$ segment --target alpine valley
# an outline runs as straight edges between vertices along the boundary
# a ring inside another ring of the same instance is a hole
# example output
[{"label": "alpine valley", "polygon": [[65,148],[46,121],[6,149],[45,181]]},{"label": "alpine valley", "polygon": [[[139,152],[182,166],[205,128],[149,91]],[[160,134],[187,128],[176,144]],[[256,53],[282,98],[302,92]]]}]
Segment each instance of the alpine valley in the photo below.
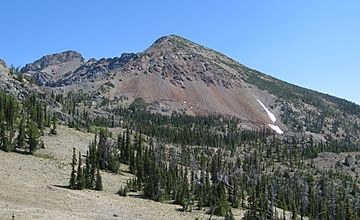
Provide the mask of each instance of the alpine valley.
[{"label": "alpine valley", "polygon": [[118,57],[86,60],[77,51],[67,51],[45,56],[21,68],[10,67],[0,59],[0,174],[0,217],[6,219],[68,219],[328,219],[360,219],[360,106],[346,100],[288,83],[247,67],[220,53],[175,35],[160,37],[145,51],[138,53],[123,53]]}]

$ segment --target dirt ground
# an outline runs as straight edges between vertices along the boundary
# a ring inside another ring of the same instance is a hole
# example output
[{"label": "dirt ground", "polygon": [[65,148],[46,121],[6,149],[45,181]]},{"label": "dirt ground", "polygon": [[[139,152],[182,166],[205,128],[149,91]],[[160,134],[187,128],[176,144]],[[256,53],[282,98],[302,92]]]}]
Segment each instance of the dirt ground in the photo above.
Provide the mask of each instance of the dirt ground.
[{"label": "dirt ground", "polygon": [[[71,190],[64,188],[68,183],[71,169],[70,164],[72,156],[72,148],[75,147],[85,153],[87,149],[89,141],[93,139],[93,134],[84,133],[68,128],[60,126],[58,129],[58,135],[52,136],[45,134],[44,141],[46,148],[38,150],[35,156],[18,154],[19,153],[7,153],[0,151],[0,219],[10,219],[14,213],[16,220],[25,219],[105,219],[197,219],[207,219],[210,217],[203,211],[195,210],[191,212],[186,212],[178,211],[182,208],[177,205],[160,203],[149,200],[136,197],[136,195],[125,197],[120,197],[116,193],[119,188],[131,175],[125,172],[117,174],[102,173],[103,179],[104,190],[100,192],[89,190]],[[234,210],[235,218],[240,219],[242,214],[239,210]]]}]

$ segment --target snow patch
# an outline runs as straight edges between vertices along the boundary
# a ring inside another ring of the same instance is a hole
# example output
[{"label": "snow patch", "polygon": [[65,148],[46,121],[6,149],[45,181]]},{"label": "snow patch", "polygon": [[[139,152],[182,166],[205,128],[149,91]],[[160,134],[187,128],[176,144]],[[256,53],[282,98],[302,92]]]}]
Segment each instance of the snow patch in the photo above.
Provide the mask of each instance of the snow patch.
[{"label": "snow patch", "polygon": [[279,134],[283,134],[283,132],[279,127],[279,126],[271,124],[269,124],[270,128],[272,129]]},{"label": "snow patch", "polygon": [[[262,106],[268,115],[271,121],[274,123],[276,122],[276,118],[274,114],[270,112],[266,106],[258,99],[257,98],[258,103]],[[284,133],[279,127],[279,126],[273,124],[269,124],[269,127],[277,133],[279,134],[283,134]]]},{"label": "snow patch", "polygon": [[276,121],[276,118],[274,114],[270,112],[266,106],[258,99],[257,100],[259,103],[264,109],[273,123],[277,122]]}]

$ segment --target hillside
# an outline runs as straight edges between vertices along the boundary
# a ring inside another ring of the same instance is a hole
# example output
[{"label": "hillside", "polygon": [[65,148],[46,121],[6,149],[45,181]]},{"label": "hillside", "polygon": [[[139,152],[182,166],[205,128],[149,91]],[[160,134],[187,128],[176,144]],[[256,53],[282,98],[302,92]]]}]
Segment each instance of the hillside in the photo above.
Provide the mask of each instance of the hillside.
[{"label": "hillside", "polygon": [[[87,190],[83,191],[73,191],[63,188],[68,185],[69,179],[72,147],[75,146],[85,154],[89,141],[93,138],[93,134],[85,133],[64,127],[59,127],[57,136],[52,136],[46,132],[44,139],[46,149],[40,149],[34,156],[24,155],[13,153],[6,153],[0,150],[0,172],[3,177],[0,181],[0,219],[10,219],[13,213],[16,219],[67,219],[92,220],[125,219],[193,219],[198,218],[203,219],[208,217],[202,212],[195,211],[191,213],[185,213],[177,211],[180,207],[175,205],[158,203],[148,200],[136,198],[136,194],[126,197],[119,197],[116,193],[121,185],[126,185],[126,181],[132,176],[127,173],[123,172],[119,175],[109,174],[104,172],[103,176],[105,189],[100,192]],[[126,170],[126,165],[120,169]]]},{"label": "hillside", "polygon": [[360,106],[345,100],[293,85],[247,67],[220,53],[175,35],[160,38],[144,51],[139,53],[124,53],[118,57],[86,60],[77,51],[68,51],[44,56],[20,69],[8,66],[0,59],[0,172],[4,177],[0,181],[0,217],[9,218],[15,213],[16,218],[55,219],[243,219],[360,219]]},{"label": "hillside", "polygon": [[140,97],[150,104],[153,111],[168,113],[173,111],[184,112],[191,115],[218,114],[234,116],[240,118],[243,128],[261,129],[272,123],[263,107],[257,100],[264,104],[278,120],[274,125],[279,127],[287,135],[313,135],[318,140],[328,140],[337,139],[343,141],[350,139],[355,142],[359,141],[360,107],[351,102],[287,83],[247,67],[229,58],[222,54],[175,35],[170,35],[157,40],[147,49],[143,52],[135,54],[123,54],[119,57],[98,60],[92,59],[85,62],[79,53],[71,51],[46,56],[31,64],[26,65],[21,71],[25,74],[31,76],[43,89],[58,92],[64,92],[75,91],[89,94],[89,98],[97,102],[108,100],[109,106],[101,106],[106,108],[125,104],[118,101],[125,98],[131,100]]}]

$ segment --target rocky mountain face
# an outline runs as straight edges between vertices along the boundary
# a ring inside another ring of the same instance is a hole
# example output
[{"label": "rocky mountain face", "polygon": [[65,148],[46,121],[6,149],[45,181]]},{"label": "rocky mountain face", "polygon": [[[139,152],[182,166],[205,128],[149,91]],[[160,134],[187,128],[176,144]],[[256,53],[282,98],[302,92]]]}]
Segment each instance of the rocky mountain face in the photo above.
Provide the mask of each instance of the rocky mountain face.
[{"label": "rocky mountain face", "polygon": [[21,72],[32,76],[36,84],[41,86],[46,84],[49,81],[58,79],[64,77],[64,75],[75,70],[84,64],[84,59],[80,53],[73,51],[65,51],[65,52],[49,55],[43,57],[31,64],[27,64],[24,68],[21,69]]},{"label": "rocky mountain face", "polygon": [[9,70],[7,67],[6,63],[4,63],[6,62],[0,59],[0,75],[1,73],[0,77],[3,75],[8,75],[10,71]]},{"label": "rocky mountain face", "polygon": [[99,60],[91,59],[89,60],[78,68],[74,70],[67,73],[64,77],[57,80],[53,80],[48,82],[46,86],[56,87],[69,85],[76,84],[80,82],[87,81],[110,72],[117,70],[124,66],[127,63],[137,58],[137,55],[132,53],[123,53],[120,57],[110,58],[106,58],[108,59],[103,58]]},{"label": "rocky mountain face", "polygon": [[231,59],[220,53],[175,35],[170,35],[158,39],[147,49],[140,53],[126,53],[114,58],[92,59],[85,61],[81,54],[71,51],[45,56],[31,64],[26,65],[21,72],[32,78],[41,89],[67,93],[71,91],[84,93],[96,101],[109,104],[97,108],[104,110],[124,104],[121,100],[133,100],[139,96],[150,104],[149,110],[168,114],[173,111],[184,112],[191,115],[202,114],[218,114],[234,116],[240,119],[244,128],[256,129],[267,127],[275,130],[279,129],[286,135],[311,135],[320,140],[335,138],[357,140],[360,134],[360,106],[342,99],[299,87],[282,81],[247,67]]},{"label": "rocky mountain face", "polygon": [[16,69],[11,71],[10,69],[4,61],[0,59],[0,91],[13,95],[21,99],[26,95],[30,93],[35,93],[39,94],[43,93],[37,88],[31,86],[25,79],[19,80],[19,75],[16,74],[18,73],[12,73],[12,71],[16,71]]}]

